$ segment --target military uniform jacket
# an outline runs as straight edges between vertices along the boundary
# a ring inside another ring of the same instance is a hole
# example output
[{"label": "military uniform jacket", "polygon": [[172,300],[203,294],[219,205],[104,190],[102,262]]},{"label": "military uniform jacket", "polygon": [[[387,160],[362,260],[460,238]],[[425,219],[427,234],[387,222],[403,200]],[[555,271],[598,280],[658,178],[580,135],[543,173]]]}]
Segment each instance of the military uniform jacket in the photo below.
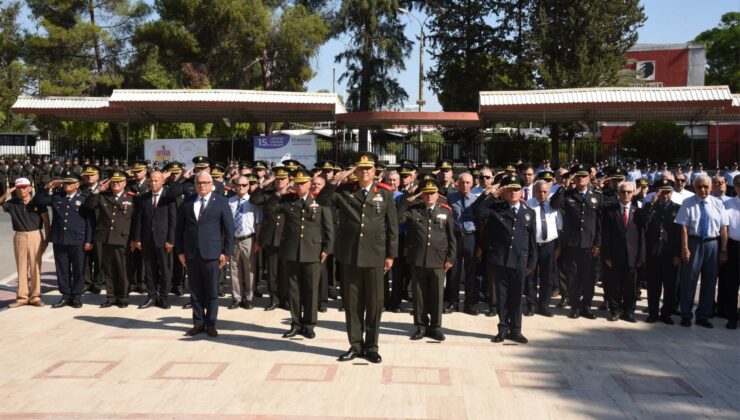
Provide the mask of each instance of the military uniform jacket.
[{"label": "military uniform jacket", "polygon": [[553,209],[560,209],[563,221],[562,233],[559,237],[561,246],[580,248],[590,248],[601,244],[601,223],[602,193],[589,190],[584,194],[575,189],[566,189],[561,186],[551,198],[551,205]]},{"label": "military uniform jacket", "polygon": [[64,192],[58,192],[50,195],[46,189],[41,189],[38,194],[34,197],[33,201],[43,206],[51,207],[53,216],[50,235],[50,241],[55,244],[60,245],[82,245],[86,243],[92,243],[93,227],[91,213],[85,209],[86,196],[77,192],[71,201]]},{"label": "military uniform jacket", "polygon": [[277,200],[269,200],[263,207],[264,215],[276,216],[280,213],[283,217],[284,225],[280,242],[279,255],[282,260],[305,263],[318,263],[322,252],[329,254],[333,252],[334,227],[331,209],[325,206],[321,206],[309,195],[304,206],[300,197],[293,192],[282,196]]},{"label": "military uniform jacket", "polygon": [[430,215],[424,203],[415,202],[409,205],[404,196],[399,199],[399,210],[398,221],[405,224],[406,228],[405,240],[406,262],[412,266],[430,268],[443,268],[446,261],[454,264],[456,253],[456,240],[454,232],[454,222],[451,208],[444,204],[436,203]]},{"label": "military uniform jacket", "polygon": [[316,197],[316,201],[321,205],[336,207],[339,211],[339,222],[337,227],[336,242],[341,245],[335,248],[334,256],[340,263],[357,267],[371,268],[383,267],[386,258],[396,258],[398,253],[398,229],[397,212],[392,193],[374,182],[370,185],[366,198],[364,202],[359,184],[355,183],[339,185],[327,184]]},{"label": "military uniform jacket", "polygon": [[285,223],[284,217],[281,212],[268,212],[267,207],[276,206],[282,197],[276,194],[274,189],[266,190],[262,188],[257,188],[250,196],[249,200],[250,204],[262,206],[263,210],[263,218],[262,227],[259,240],[262,245],[277,247],[281,245]]},{"label": "military uniform jacket", "polygon": [[0,164],[0,185],[7,187],[8,176],[9,166],[6,164]]},{"label": "military uniform jacket", "polygon": [[664,204],[658,201],[654,203],[646,203],[641,210],[645,233],[646,250],[647,255],[656,256],[660,255],[666,252],[673,257],[680,257],[681,247],[681,225],[675,223],[675,217],[680,207],[677,203],[670,201]]},{"label": "military uniform jacket", "polygon": [[140,185],[136,180],[128,182],[128,190],[136,194],[137,195],[141,195],[151,191],[151,187],[149,179],[145,179]]},{"label": "military uniform jacket", "polygon": [[60,179],[64,169],[62,165],[56,164],[58,165],[52,165],[51,172],[51,176],[53,180]]},{"label": "military uniform jacket", "polygon": [[509,204],[504,201],[494,201],[489,208],[485,229],[483,236],[483,247],[486,252],[488,263],[524,272],[526,268],[535,269],[537,257],[536,249],[537,245],[536,240],[535,211],[521,203],[516,215],[514,215]]},{"label": "military uniform jacket", "polygon": [[98,194],[91,194],[83,206],[89,210],[98,210],[98,219],[95,227],[94,240],[111,245],[124,246],[128,244],[131,232],[134,210],[134,197],[131,193],[124,191],[119,199],[110,191],[105,191]]},{"label": "military uniform jacket", "polygon": [[51,173],[52,169],[50,164],[46,163],[36,168],[35,174],[35,178],[34,182],[36,186],[44,186],[48,184],[51,180]]},{"label": "military uniform jacket", "polygon": [[16,179],[22,177],[23,167],[20,163],[14,163],[16,164],[11,164],[9,169],[8,176],[8,183],[9,185],[13,185]]}]

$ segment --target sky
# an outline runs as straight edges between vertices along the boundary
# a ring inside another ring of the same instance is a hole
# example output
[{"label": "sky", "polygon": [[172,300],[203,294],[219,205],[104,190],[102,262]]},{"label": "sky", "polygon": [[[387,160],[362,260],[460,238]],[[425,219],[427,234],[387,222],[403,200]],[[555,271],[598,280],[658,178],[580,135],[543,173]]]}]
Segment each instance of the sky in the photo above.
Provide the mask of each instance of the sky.
[{"label": "sky", "polygon": [[[641,2],[645,9],[647,20],[639,32],[638,43],[682,43],[693,39],[703,31],[717,26],[722,15],[731,11],[740,11],[740,0],[646,0]],[[308,91],[332,90],[332,70],[336,68],[336,92],[346,98],[346,86],[337,81],[345,68],[343,63],[334,63],[334,56],[344,49],[346,39],[332,39],[322,47],[314,63],[315,76],[307,85]],[[401,86],[405,88],[409,96],[408,105],[415,104],[418,94],[418,76],[419,48],[417,38],[419,34],[419,25],[414,19],[401,17],[408,22],[405,31],[407,37],[414,41],[413,53],[406,60],[406,70],[399,73],[398,78]],[[425,82],[424,100],[426,100],[425,111],[442,111],[441,107],[436,97]],[[431,65],[429,54],[425,54],[425,72]],[[426,16],[418,12],[414,12],[417,18],[423,21]]]}]

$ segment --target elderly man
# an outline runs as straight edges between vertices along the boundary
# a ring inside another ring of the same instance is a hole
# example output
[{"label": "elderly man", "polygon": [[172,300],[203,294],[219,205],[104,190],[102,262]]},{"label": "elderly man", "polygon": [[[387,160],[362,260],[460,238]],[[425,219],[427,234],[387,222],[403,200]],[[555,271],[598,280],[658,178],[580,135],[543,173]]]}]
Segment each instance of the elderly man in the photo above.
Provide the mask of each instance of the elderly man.
[{"label": "elderly man", "polygon": [[[472,175],[463,172],[458,179],[458,191],[453,192],[448,198],[448,204],[452,207],[456,239],[457,244],[456,249],[457,255],[451,272],[451,276],[445,289],[445,298],[447,305],[444,310],[445,313],[451,313],[458,310],[459,298],[461,284],[465,282],[465,289],[464,308],[465,312],[471,315],[479,315],[475,307],[479,299],[479,294],[476,279],[475,261],[476,243],[476,213],[474,204],[478,196],[472,193]],[[443,187],[439,187],[441,192]]]},{"label": "elderly man", "polygon": [[[533,190],[534,196],[525,203],[535,211],[535,221],[537,249],[537,268],[531,275],[526,277],[525,292],[527,303],[527,309],[524,315],[529,316],[534,315],[536,305],[536,313],[548,317],[554,316],[548,309],[551,297],[551,291],[557,279],[557,273],[556,260],[559,254],[558,233],[562,228],[562,218],[559,212],[552,208],[548,199],[550,190],[548,182],[541,179],[534,183]],[[539,294],[537,286],[539,282]]]},{"label": "elderly man", "polygon": [[693,314],[693,304],[698,280],[701,275],[699,303],[696,312],[696,324],[706,328],[714,328],[709,319],[713,314],[714,297],[718,271],[718,260],[722,265],[728,260],[727,221],[722,201],[710,195],[711,179],[705,175],[698,175],[694,183],[696,195],[683,201],[674,221],[682,226],[681,237],[681,255],[683,262],[680,278],[680,292],[681,326],[690,327]]},{"label": "elderly man", "polygon": [[[13,245],[18,276],[17,299],[8,306],[12,308],[28,304],[39,307],[44,305],[40,297],[40,272],[41,258],[48,244],[49,232],[49,224],[48,209],[36,202],[32,202],[30,180],[23,178],[17,178],[13,187],[6,190],[0,198],[0,211],[10,214],[14,233],[13,240]],[[15,190],[16,194],[12,199],[5,201]]]},{"label": "elderly man", "polygon": [[718,173],[715,177],[712,178],[712,186],[711,195],[720,199],[724,204],[732,198],[727,195],[727,184],[725,178]]},{"label": "elderly man", "polygon": [[227,309],[235,309],[239,307],[251,310],[255,287],[256,253],[261,250],[256,240],[260,233],[262,225],[262,209],[258,206],[249,203],[250,193],[250,179],[252,177],[255,188],[258,181],[255,175],[251,174],[247,176],[241,176],[236,180],[235,187],[236,194],[228,199],[234,222],[234,244],[231,261],[232,302]]},{"label": "elderly man", "polygon": [[727,261],[724,265],[720,267],[717,302],[717,315],[727,319],[726,329],[736,329],[738,325],[738,293],[740,282],[740,203],[740,173],[733,178],[733,185],[735,196],[724,203],[728,224],[728,241],[727,248],[728,254]]},{"label": "elderly man", "polygon": [[190,298],[193,316],[193,327],[185,334],[191,337],[206,331],[210,337],[216,337],[218,333],[215,327],[217,321],[219,276],[220,270],[227,262],[232,250],[234,235],[234,217],[226,198],[214,190],[213,179],[208,172],[198,172],[194,181],[196,194],[187,198],[180,209],[176,226],[175,247],[180,263],[186,266],[188,270],[191,294]]}]

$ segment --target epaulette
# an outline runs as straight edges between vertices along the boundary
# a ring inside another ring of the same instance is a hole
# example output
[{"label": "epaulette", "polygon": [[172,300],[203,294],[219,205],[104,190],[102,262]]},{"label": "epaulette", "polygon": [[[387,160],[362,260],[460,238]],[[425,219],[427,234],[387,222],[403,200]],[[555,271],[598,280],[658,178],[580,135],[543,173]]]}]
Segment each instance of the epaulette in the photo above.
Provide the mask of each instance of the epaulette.
[{"label": "epaulette", "polygon": [[138,195],[138,193],[130,191],[129,190],[126,194],[129,196],[134,196],[134,197]]},{"label": "epaulette", "polygon": [[440,207],[444,208],[450,211],[452,211],[451,205],[450,207],[448,204],[443,203],[439,203]]},{"label": "epaulette", "polygon": [[226,185],[224,185],[224,190],[228,191],[232,191],[234,189],[230,186]]},{"label": "epaulette", "polygon": [[314,200],[316,198],[317,194],[313,193],[312,193],[309,195],[310,199]]},{"label": "epaulette", "polygon": [[286,198],[292,197],[298,195],[294,192],[290,191],[282,195],[281,197]]},{"label": "epaulette", "polygon": [[[379,187],[388,191],[392,191],[392,187],[388,184],[380,182],[376,182],[375,184],[378,188]],[[377,189],[376,191],[373,192],[377,192]]]}]

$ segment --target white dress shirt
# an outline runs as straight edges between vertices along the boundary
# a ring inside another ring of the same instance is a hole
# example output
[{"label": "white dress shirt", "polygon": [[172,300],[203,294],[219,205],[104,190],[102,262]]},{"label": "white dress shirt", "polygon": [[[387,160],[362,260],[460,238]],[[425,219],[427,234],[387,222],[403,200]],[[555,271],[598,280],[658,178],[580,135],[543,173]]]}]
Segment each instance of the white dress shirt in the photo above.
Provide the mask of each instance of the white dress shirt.
[{"label": "white dress shirt", "polygon": [[[700,200],[698,196],[694,196],[685,200],[679,209],[675,219],[675,223],[688,227],[688,234],[692,236],[700,236],[700,216],[701,212],[700,205]],[[706,209],[709,217],[708,230],[708,237],[718,237],[720,233],[720,227],[728,225],[726,217],[725,207],[721,200],[710,195],[705,199],[706,203]]]},{"label": "white dress shirt", "polygon": [[[256,233],[256,225],[262,223],[263,212],[260,206],[256,206],[249,203],[249,194],[246,194],[242,197],[235,195],[229,198],[229,204],[235,223],[235,230],[238,225],[236,218],[241,216],[241,231],[235,231],[235,237],[242,237],[249,236]],[[242,209],[241,214],[237,215],[237,210],[240,205]]]},{"label": "white dress shirt", "polygon": [[201,197],[200,195],[197,196],[194,205],[194,213],[196,220],[198,220],[201,206],[201,201],[203,198],[205,199],[206,207],[207,208],[209,200],[210,200],[212,192],[209,192],[205,197]]},{"label": "white dress shirt", "polygon": [[531,198],[525,203],[536,212],[535,220],[536,228],[536,239],[538,244],[549,242],[558,238],[558,231],[562,229],[562,217],[559,211],[553,209],[550,205],[549,199],[544,202],[545,217],[547,224],[547,235],[546,239],[542,239],[542,234],[541,213],[543,209],[539,202],[535,198]]},{"label": "white dress shirt", "polygon": [[[685,189],[680,192],[675,190],[674,190],[671,197],[671,201],[679,205],[681,205],[685,199],[695,195],[693,193]],[[644,203],[648,203],[652,201],[652,199],[656,194],[656,192],[649,192],[643,200]]]},{"label": "white dress shirt", "polygon": [[725,207],[725,212],[728,223],[728,236],[732,239],[736,241],[740,241],[740,197],[735,197],[724,203]]}]

